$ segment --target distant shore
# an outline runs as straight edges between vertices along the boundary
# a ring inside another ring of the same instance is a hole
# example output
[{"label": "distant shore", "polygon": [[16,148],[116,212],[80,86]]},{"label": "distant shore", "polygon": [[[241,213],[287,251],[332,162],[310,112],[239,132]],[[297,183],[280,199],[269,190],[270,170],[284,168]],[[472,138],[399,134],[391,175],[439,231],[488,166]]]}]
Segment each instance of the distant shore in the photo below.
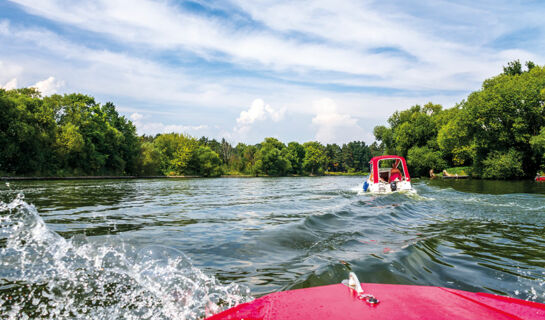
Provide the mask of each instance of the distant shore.
[{"label": "distant shore", "polygon": [[[181,179],[186,178],[204,178],[206,177],[195,175],[176,175],[172,176],[67,176],[65,177],[55,176],[4,176],[0,177],[0,181],[35,181],[58,180],[98,180],[115,179],[119,180],[124,179],[172,179],[177,178]],[[217,177],[220,178],[245,178],[266,177],[270,177],[272,176],[261,175],[257,176],[251,175],[243,175],[228,174]],[[361,173],[346,173],[336,172],[334,173],[326,173],[319,176],[364,176],[367,174]],[[290,175],[287,177],[307,177],[309,176],[294,175]]]},{"label": "distant shore", "polygon": [[12,181],[17,180],[15,181],[34,180],[88,180],[111,179],[153,179],[176,178],[199,178],[202,176],[69,176],[65,177],[51,176],[52,177],[47,176],[41,177],[36,176],[22,177],[20,176],[16,177],[4,176],[0,178],[0,180],[7,181]]}]

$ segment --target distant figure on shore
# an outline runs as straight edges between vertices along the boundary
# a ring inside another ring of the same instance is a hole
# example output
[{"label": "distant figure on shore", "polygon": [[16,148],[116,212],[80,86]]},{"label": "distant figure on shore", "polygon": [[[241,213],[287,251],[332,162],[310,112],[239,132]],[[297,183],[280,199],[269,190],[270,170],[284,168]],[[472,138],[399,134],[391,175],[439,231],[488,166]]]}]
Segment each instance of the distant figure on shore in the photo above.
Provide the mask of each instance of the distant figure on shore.
[{"label": "distant figure on shore", "polygon": [[449,173],[445,170],[443,170],[443,174],[444,176],[453,177],[458,175],[456,174],[451,174]]},{"label": "distant figure on shore", "polygon": [[436,178],[436,175],[434,173],[434,169],[430,169],[429,174],[431,179],[432,179]]}]

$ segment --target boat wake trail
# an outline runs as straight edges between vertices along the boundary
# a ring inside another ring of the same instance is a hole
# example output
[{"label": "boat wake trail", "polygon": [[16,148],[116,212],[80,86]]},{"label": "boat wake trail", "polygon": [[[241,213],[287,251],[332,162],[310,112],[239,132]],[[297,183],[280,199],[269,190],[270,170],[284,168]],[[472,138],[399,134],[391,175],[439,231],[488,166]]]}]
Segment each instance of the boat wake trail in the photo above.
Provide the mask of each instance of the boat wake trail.
[{"label": "boat wake trail", "polygon": [[[545,298],[544,287],[543,250],[545,242],[543,235],[543,214],[533,209],[542,206],[542,197],[523,194],[491,195],[487,194],[469,194],[452,189],[441,189],[420,181],[414,185],[418,193],[356,194],[341,200],[338,206],[330,206],[328,212],[306,216],[303,224],[293,227],[293,232],[287,232],[287,243],[296,243],[300,246],[288,245],[284,247],[301,253],[293,259],[301,266],[298,279],[285,285],[283,289],[295,289],[341,282],[349,271],[356,272],[363,282],[437,286],[476,292],[487,292],[540,302]],[[308,245],[301,247],[302,241],[288,234],[305,234]]]},{"label": "boat wake trail", "polygon": [[30,318],[65,319],[196,319],[213,314],[250,299],[249,289],[234,284],[222,285],[218,280],[196,268],[182,252],[167,247],[153,246],[137,249],[113,237],[97,240],[83,236],[77,236],[67,240],[47,227],[34,206],[27,204],[20,195],[10,203],[0,203],[0,319],[26,319]]}]

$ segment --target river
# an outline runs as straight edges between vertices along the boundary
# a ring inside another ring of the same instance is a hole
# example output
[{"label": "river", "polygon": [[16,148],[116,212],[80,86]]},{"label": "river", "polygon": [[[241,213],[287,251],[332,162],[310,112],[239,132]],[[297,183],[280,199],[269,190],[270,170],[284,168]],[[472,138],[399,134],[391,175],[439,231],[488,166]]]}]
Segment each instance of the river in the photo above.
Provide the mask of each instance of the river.
[{"label": "river", "polygon": [[545,303],[545,185],[529,181],[433,180],[414,180],[415,194],[368,195],[360,192],[363,177],[298,177],[294,178],[249,178],[51,181],[18,181],[0,188],[0,318],[111,319],[186,319],[199,318],[238,303],[275,291],[339,283],[353,270],[363,282],[441,286],[458,289],[493,293]]}]

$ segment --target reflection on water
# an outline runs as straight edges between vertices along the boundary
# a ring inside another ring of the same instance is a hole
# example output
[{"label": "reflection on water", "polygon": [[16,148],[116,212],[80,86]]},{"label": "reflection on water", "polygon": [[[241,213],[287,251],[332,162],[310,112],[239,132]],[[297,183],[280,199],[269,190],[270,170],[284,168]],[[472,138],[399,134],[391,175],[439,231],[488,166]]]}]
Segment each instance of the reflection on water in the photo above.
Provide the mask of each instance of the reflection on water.
[{"label": "reflection on water", "polygon": [[461,179],[435,179],[431,180],[428,180],[430,186],[437,186],[441,188],[452,188],[459,191],[474,193],[495,194],[497,195],[515,193],[545,194],[545,183],[538,183],[533,181],[523,180],[515,180],[511,181],[499,180],[462,179]]},{"label": "reflection on water", "polygon": [[[149,314],[158,319],[170,319],[198,317],[249,298],[244,288],[249,287],[253,296],[281,290],[337,283],[346,278],[348,271],[354,271],[363,282],[371,282],[430,285],[502,294],[545,303],[545,185],[528,181],[426,180],[415,181],[416,194],[369,195],[360,193],[362,179],[357,177],[310,177],[305,178],[208,179],[18,182],[0,191],[3,202],[0,239],[0,314],[4,318],[21,310],[35,317],[55,314],[57,318],[73,318],[79,316],[94,318],[130,317],[139,318]],[[11,201],[20,190],[36,209],[19,200]]]}]

